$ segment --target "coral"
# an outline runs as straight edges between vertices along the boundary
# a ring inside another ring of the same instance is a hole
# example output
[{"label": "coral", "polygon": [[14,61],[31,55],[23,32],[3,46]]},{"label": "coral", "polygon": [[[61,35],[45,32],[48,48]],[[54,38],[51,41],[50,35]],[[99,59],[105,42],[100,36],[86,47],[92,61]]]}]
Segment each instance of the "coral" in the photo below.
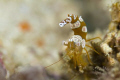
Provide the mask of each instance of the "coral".
[{"label": "coral", "polygon": [[120,78],[119,74],[120,76],[120,67],[119,69],[120,65],[116,65],[118,66],[113,67],[110,69],[109,70],[109,71],[103,73],[98,79],[99,80],[119,80]]},{"label": "coral", "polygon": [[[102,54],[101,55],[105,57],[109,64],[109,66],[113,66],[118,63],[116,62],[118,61],[117,58],[119,58],[119,20],[117,16],[117,18],[115,17],[111,19],[113,20],[111,22],[113,23],[110,23],[108,32],[107,32],[105,36],[101,42],[99,42],[99,44],[97,48],[100,48],[100,51],[98,51]],[[118,2],[114,3],[112,6],[112,10],[111,15],[114,16],[112,15],[120,16],[118,14],[120,13],[115,13],[115,11],[118,12],[119,10],[119,5],[120,3]],[[97,51],[96,46],[98,43],[93,43],[95,44],[91,43],[93,47],[94,47]],[[114,24],[116,25],[113,25]]]},{"label": "coral", "polygon": [[[116,2],[112,4],[111,9],[111,13],[112,21],[110,23],[108,31],[101,42],[96,42],[98,43],[92,42],[91,41],[91,45],[95,48],[94,49],[100,53],[100,55],[97,55],[96,52],[92,51],[91,54],[92,52],[92,57],[91,55],[93,63],[95,63],[95,66],[99,66],[101,68],[105,70],[105,72],[100,74],[99,79],[100,80],[119,80],[120,78],[118,75],[120,74],[119,72],[120,66],[119,68],[120,62],[120,30],[119,32],[120,28],[119,25],[120,21],[119,14],[120,14],[119,12],[120,2]],[[108,68],[106,69],[102,68],[104,67]],[[101,69],[100,71],[102,71]]]}]

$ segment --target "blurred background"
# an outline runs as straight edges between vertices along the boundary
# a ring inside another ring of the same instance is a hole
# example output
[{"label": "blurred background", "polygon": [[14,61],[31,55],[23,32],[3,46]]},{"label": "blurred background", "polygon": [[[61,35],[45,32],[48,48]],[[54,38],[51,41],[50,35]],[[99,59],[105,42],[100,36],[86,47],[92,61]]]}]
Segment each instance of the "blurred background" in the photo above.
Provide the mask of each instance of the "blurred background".
[{"label": "blurred background", "polygon": [[[60,62],[49,67],[49,68],[45,69],[43,68],[59,60],[59,56],[64,50],[62,43],[63,40],[67,40],[70,36],[72,33],[72,31],[68,25],[62,28],[58,25],[60,21],[61,21],[67,17],[67,14],[74,14],[80,16],[82,16],[84,20],[86,23],[88,30],[88,34],[95,32],[97,30],[101,31],[106,30],[109,23],[111,19],[110,20],[109,6],[116,0],[64,0],[0,0],[0,58],[1,70],[4,69],[1,77],[0,80],[5,77],[12,80],[18,80],[17,78],[22,74],[27,76],[27,78],[23,78],[19,80],[29,80],[29,78],[32,80],[47,80],[51,79],[49,77],[54,78],[50,80],[58,80],[65,75],[61,75],[63,72],[60,67],[61,67],[63,63],[59,64]],[[43,72],[44,76],[40,77],[35,74],[40,74]],[[33,73],[34,73],[33,77],[35,77],[34,79],[30,78],[32,72]],[[19,75],[16,74],[19,73]],[[94,35],[97,36],[99,35]]]}]

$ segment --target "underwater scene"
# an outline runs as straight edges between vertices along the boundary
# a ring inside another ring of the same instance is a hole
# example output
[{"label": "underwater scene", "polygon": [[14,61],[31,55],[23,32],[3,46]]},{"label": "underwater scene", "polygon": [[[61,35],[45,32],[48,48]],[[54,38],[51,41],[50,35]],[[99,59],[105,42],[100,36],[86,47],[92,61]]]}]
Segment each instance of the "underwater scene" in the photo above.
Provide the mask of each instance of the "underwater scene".
[{"label": "underwater scene", "polygon": [[120,0],[0,0],[0,80],[120,80]]}]

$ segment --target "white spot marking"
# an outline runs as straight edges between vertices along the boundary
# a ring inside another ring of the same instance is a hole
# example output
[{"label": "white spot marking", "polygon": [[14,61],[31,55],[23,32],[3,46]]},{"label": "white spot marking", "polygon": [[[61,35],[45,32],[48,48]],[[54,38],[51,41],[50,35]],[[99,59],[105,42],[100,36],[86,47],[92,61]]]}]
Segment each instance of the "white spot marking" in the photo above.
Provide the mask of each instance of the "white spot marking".
[{"label": "white spot marking", "polygon": [[59,26],[62,27],[66,25],[66,22],[63,20],[60,24],[59,22]]},{"label": "white spot marking", "polygon": [[79,19],[82,23],[84,21],[80,15]]},{"label": "white spot marking", "polygon": [[67,17],[69,18],[65,21],[67,22],[71,22],[72,20],[72,18],[71,17]]},{"label": "white spot marking", "polygon": [[74,15],[74,21],[76,19],[76,15]]},{"label": "white spot marking", "polygon": [[68,44],[68,42],[65,42],[65,44]]},{"label": "white spot marking", "polygon": [[86,47],[85,46],[85,39],[83,39],[82,42],[82,48]]},{"label": "white spot marking", "polygon": [[82,27],[82,32],[87,32],[87,27],[85,26]]},{"label": "white spot marking", "polygon": [[65,43],[65,41],[62,41],[62,45],[66,44]]},{"label": "white spot marking", "polygon": [[73,16],[71,14],[68,16]]},{"label": "white spot marking", "polygon": [[67,44],[69,43],[65,41],[62,41],[62,45]]},{"label": "white spot marking", "polygon": [[82,41],[82,37],[78,35],[74,35],[74,37],[73,35],[71,39],[74,41],[77,46],[80,46],[80,44]]},{"label": "white spot marking", "polygon": [[75,24],[74,22],[75,28],[81,27],[80,26],[80,22],[78,20]]},{"label": "white spot marking", "polygon": [[79,26],[81,25],[79,21],[75,22],[77,23],[71,24],[70,23],[70,27],[73,29],[81,27]]},{"label": "white spot marking", "polygon": [[69,39],[69,43],[71,40],[72,39]]}]

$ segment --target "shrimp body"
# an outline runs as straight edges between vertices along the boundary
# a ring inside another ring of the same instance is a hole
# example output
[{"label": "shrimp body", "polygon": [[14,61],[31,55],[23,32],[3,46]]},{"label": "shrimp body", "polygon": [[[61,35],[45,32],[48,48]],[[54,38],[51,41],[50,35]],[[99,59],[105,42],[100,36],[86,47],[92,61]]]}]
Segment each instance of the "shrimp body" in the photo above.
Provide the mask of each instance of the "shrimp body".
[{"label": "shrimp body", "polygon": [[86,62],[84,58],[83,57],[83,53],[82,55],[83,51],[84,47],[85,49],[86,37],[87,33],[87,29],[86,25],[81,16],[79,17],[75,15],[71,14],[73,15],[69,15],[68,13],[68,17],[64,20],[59,23],[60,26],[62,27],[69,23],[70,23],[70,26],[73,31],[74,31],[74,35],[70,38],[68,42],[64,42],[64,45],[68,46],[67,47],[65,57],[66,55],[65,59],[66,61],[73,64],[74,65],[71,65],[74,69],[79,70],[81,72],[83,72],[83,69],[88,65],[87,60]]}]

